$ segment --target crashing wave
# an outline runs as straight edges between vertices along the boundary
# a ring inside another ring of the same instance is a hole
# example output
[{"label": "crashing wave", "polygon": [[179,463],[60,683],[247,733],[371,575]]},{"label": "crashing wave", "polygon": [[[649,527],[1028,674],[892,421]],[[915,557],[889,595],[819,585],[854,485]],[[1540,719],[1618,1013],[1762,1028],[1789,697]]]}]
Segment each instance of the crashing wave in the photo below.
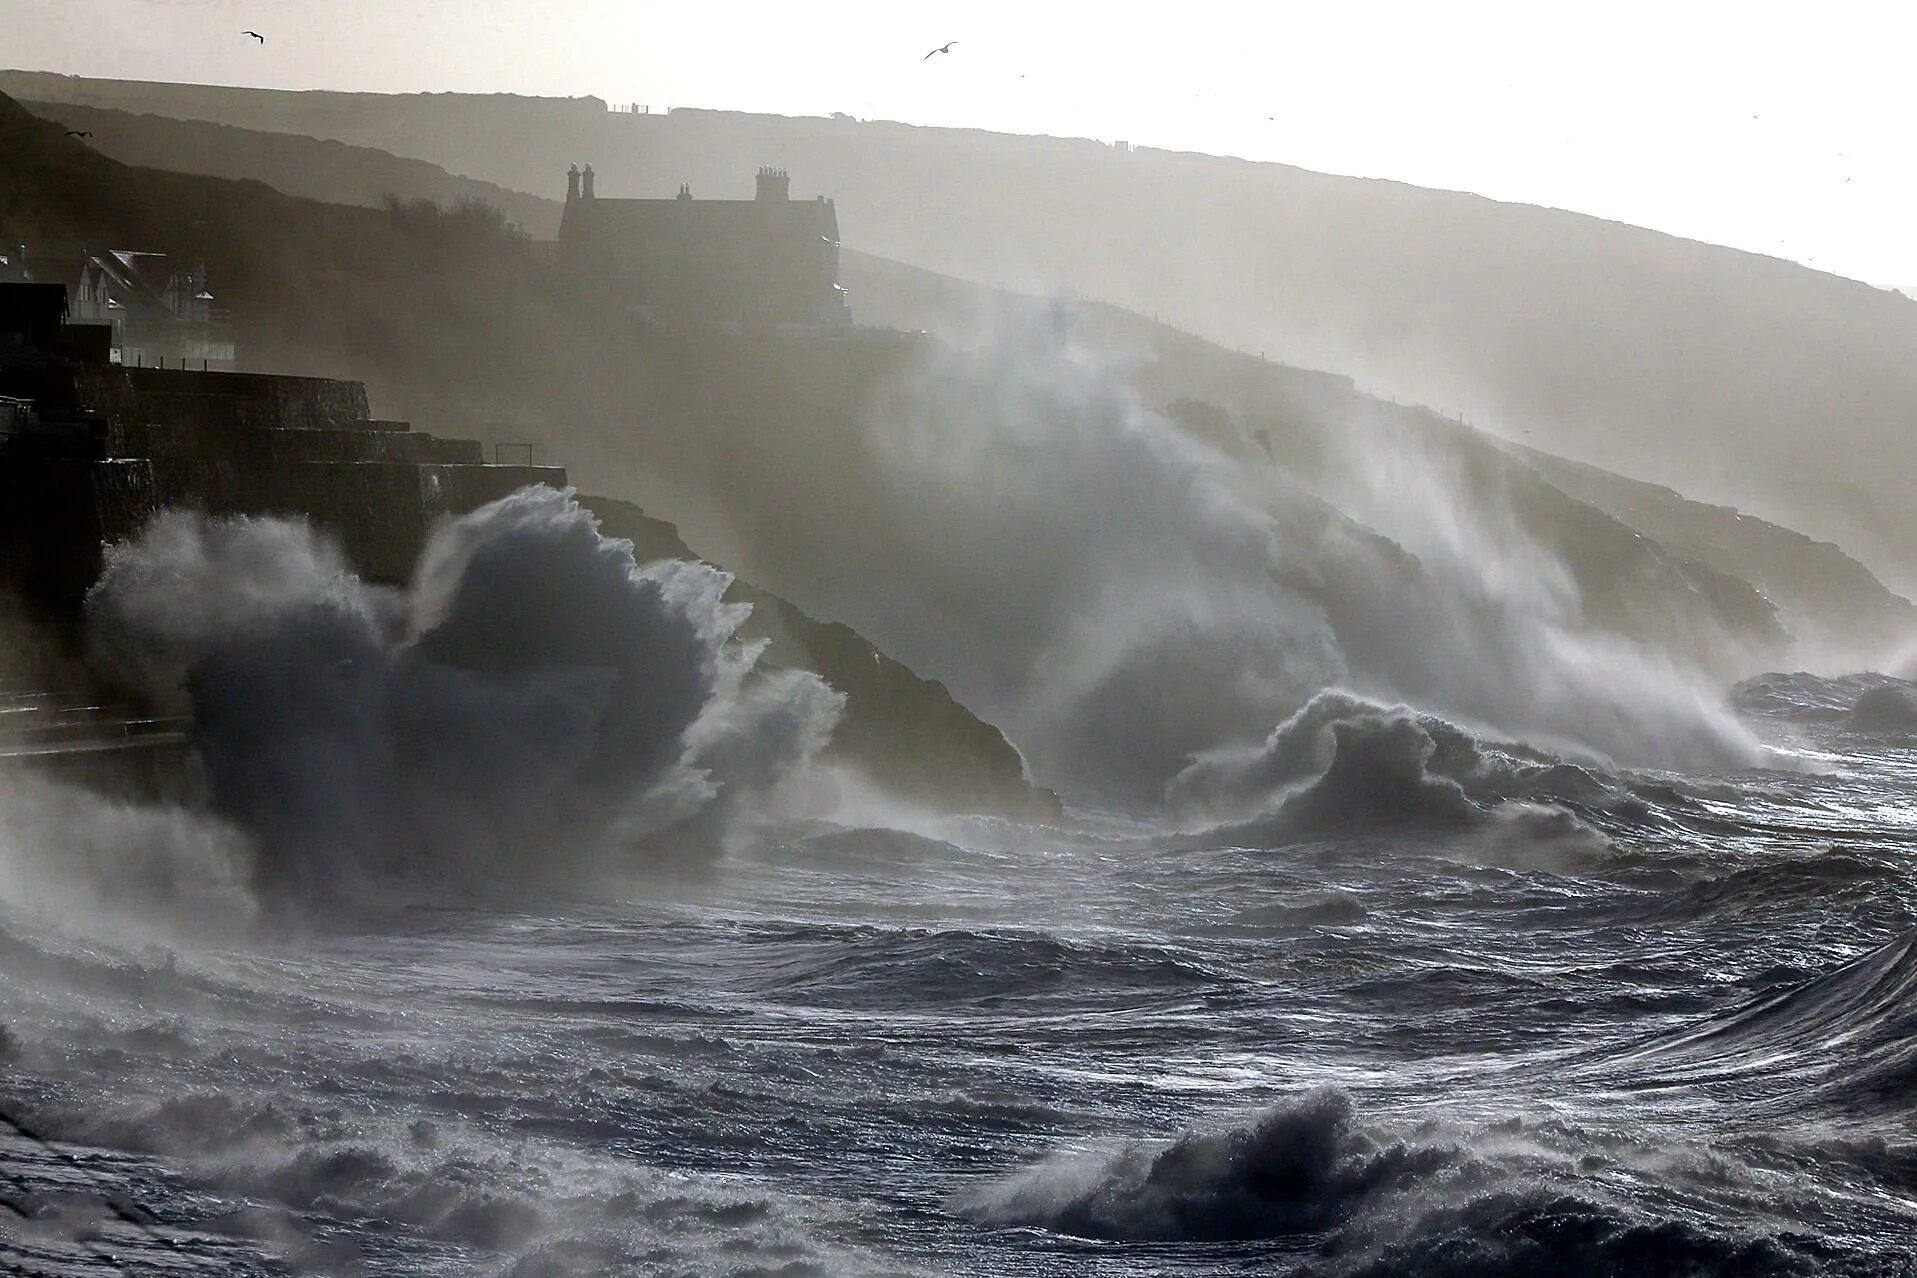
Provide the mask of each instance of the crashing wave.
[{"label": "crashing wave", "polygon": [[215,811],[254,836],[260,885],[307,901],[362,897],[396,881],[473,889],[557,879],[622,864],[621,853],[649,840],[712,845],[727,820],[774,793],[827,739],[844,699],[808,672],[755,673],[757,651],[731,639],[746,610],[720,601],[730,578],[700,563],[636,564],[630,543],[606,539],[567,492],[531,487],[436,528],[407,589],[386,589],[355,578],[336,551],[299,522],[168,513],[113,554],[87,605],[93,659],[156,698],[186,696]]},{"label": "crashing wave", "polygon": [[1401,705],[1388,705],[1334,689],[1320,694],[1255,746],[1210,752],[1193,761],[1172,783],[1168,798],[1188,818],[1250,824],[1239,832],[1301,835],[1411,827],[1431,832],[1460,832],[1492,826],[1539,841],[1571,839],[1601,844],[1587,817],[1631,809],[1637,801],[1593,768],[1569,763],[1520,743],[1480,737],[1444,719]]},{"label": "crashing wave", "polygon": [[1076,1236],[1128,1240],[1219,1241],[1315,1234],[1341,1225],[1365,1200],[1405,1188],[1457,1161],[1458,1151],[1377,1141],[1356,1126],[1350,1100],[1341,1093],[1325,1090],[1259,1112],[1242,1125],[1186,1131],[1168,1144],[1143,1143],[1126,1146],[1104,1161],[1048,1162],[987,1191],[970,1204],[975,1215],[988,1223],[1035,1225]]},{"label": "crashing wave", "polygon": [[1877,697],[1887,692],[1908,695],[1917,691],[1917,684],[1878,672],[1860,672],[1839,676],[1826,676],[1801,671],[1792,673],[1768,673],[1749,678],[1734,686],[1731,695],[1733,705],[1743,713],[1788,720],[1840,722],[1851,718],[1861,701]]},{"label": "crashing wave", "polygon": [[[1712,1153],[1693,1154],[1592,1135],[1561,1123],[1508,1120],[1448,1134],[1432,1123],[1400,1135],[1360,1123],[1348,1096],[1321,1089],[1259,1111],[1236,1123],[1192,1127],[1168,1141],[1136,1141],[1106,1153],[1052,1158],[961,1198],[958,1206],[980,1222],[997,1227],[1033,1227],[1076,1237],[1131,1242],[1180,1243],[1259,1242],[1304,1262],[1300,1272],[1348,1275],[1514,1275],[1544,1273],[1784,1275],[1826,1272],[1816,1243],[1779,1227],[1762,1177]],[[1695,1192],[1744,1217],[1742,1229],[1712,1228],[1683,1213],[1681,1202]],[[1662,1182],[1657,1212],[1633,1200],[1633,1189],[1652,1173]]]}]

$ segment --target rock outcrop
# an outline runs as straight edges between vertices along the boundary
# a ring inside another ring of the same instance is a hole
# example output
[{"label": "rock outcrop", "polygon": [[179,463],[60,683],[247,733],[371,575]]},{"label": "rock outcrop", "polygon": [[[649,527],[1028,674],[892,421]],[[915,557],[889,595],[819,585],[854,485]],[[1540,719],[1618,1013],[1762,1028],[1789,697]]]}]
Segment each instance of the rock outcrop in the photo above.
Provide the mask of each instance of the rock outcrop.
[{"label": "rock outcrop", "polygon": [[[796,667],[814,671],[849,698],[834,739],[830,756],[859,770],[890,794],[936,809],[984,810],[1025,819],[1055,819],[1060,812],[1056,795],[1029,782],[1020,755],[999,729],[971,714],[939,681],[923,679],[845,625],[818,621],[781,597],[735,578],[726,599],[752,606],[752,614],[740,631],[740,638],[767,642],[760,667]],[[608,498],[584,496],[579,499],[599,518],[602,533],[631,540],[639,560],[696,558],[671,523],[649,517],[636,505]]]}]

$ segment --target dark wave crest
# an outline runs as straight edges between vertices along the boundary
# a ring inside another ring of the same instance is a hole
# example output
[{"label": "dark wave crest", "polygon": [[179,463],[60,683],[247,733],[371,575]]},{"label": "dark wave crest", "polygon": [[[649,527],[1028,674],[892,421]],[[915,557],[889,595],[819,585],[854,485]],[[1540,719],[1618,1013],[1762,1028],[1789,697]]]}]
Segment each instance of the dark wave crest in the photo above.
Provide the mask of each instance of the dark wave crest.
[{"label": "dark wave crest", "polygon": [[[1598,1274],[1626,1278],[1889,1273],[1888,1260],[1841,1252],[1774,1220],[1762,1177],[1726,1157],[1647,1147],[1551,1122],[1505,1121],[1450,1133],[1425,1123],[1398,1134],[1359,1122],[1346,1095],[1321,1089],[1227,1125],[1193,1127],[1167,1141],[1129,1143],[1102,1157],[1051,1159],[975,1194],[961,1205],[976,1219],[998,1227],[1033,1227],[1076,1238],[1167,1244],[1260,1243],[1258,1254],[1286,1258],[1285,1272],[1357,1278],[1463,1278],[1467,1275]],[[1649,1202],[1642,1191],[1645,1181],[1659,1182]]]}]

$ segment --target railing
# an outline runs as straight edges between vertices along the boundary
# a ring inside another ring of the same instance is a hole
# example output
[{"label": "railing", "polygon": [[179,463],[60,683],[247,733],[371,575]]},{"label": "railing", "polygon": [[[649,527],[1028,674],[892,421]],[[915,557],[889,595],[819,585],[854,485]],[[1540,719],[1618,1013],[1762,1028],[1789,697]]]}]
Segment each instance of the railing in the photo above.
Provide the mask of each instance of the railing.
[{"label": "railing", "polygon": [[[493,465],[521,465],[530,467],[536,464],[536,445],[529,442],[505,441],[496,441],[493,445]],[[509,457],[522,460],[505,460]]]}]

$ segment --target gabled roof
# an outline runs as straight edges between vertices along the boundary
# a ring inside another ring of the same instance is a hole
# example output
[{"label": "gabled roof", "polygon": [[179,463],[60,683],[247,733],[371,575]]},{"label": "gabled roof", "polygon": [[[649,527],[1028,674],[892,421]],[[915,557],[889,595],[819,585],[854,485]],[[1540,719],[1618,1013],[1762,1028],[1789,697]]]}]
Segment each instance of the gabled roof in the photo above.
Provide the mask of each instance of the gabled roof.
[{"label": "gabled roof", "polygon": [[[108,305],[131,311],[147,312],[157,317],[175,317],[175,312],[164,296],[177,273],[165,254],[128,250],[110,250],[105,253],[87,255],[82,264],[82,276],[97,272],[107,283]],[[212,295],[200,292],[194,295],[210,299]]]}]

